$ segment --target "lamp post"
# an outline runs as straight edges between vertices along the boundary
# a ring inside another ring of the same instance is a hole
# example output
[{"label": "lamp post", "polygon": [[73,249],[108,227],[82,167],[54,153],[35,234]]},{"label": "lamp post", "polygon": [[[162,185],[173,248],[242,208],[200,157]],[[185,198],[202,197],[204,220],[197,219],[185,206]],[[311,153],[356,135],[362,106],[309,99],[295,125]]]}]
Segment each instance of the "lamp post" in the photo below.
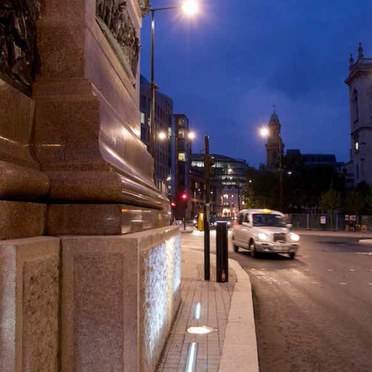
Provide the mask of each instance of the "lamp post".
[{"label": "lamp post", "polygon": [[172,6],[157,8],[150,8],[149,11],[151,14],[151,65],[150,88],[151,89],[150,96],[150,152],[154,159],[155,158],[156,146],[155,121],[156,91],[158,87],[155,82],[155,13],[161,11],[176,9],[181,9],[186,15],[191,16],[197,13],[198,9],[198,4],[193,0],[185,0],[181,5],[177,6]]},{"label": "lamp post", "polygon": [[[279,176],[279,203],[280,209],[282,212],[283,206],[283,182],[282,161],[282,139],[279,133],[278,135],[278,144],[279,162],[278,166]],[[260,135],[264,138],[268,138],[272,135],[268,127],[262,127],[259,131]]]},{"label": "lamp post", "polygon": [[210,279],[210,175],[211,159],[209,153],[209,137],[205,135],[205,147],[204,162],[205,194],[204,217],[204,279],[209,282]]}]

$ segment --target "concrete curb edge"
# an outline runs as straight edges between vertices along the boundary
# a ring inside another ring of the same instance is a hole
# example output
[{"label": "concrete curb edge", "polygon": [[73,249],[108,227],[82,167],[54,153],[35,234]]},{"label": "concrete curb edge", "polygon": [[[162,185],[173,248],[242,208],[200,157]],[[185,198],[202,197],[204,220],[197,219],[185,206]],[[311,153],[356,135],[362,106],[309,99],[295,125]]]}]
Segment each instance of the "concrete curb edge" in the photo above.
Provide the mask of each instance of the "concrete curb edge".
[{"label": "concrete curb edge", "polygon": [[254,318],[252,291],[251,282],[249,276],[243,269],[237,261],[229,258],[229,267],[235,271],[237,279],[231,301],[223,348],[220,361],[219,372],[258,372],[259,370],[257,343]]}]

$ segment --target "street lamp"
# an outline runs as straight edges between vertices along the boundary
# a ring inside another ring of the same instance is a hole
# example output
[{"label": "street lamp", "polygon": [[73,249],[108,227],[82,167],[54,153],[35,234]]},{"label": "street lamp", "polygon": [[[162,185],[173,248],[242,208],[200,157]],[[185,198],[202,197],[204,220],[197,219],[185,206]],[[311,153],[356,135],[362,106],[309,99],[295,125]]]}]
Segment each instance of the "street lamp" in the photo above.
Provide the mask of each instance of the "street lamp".
[{"label": "street lamp", "polygon": [[[283,184],[282,163],[282,139],[280,135],[280,133],[278,133],[278,144],[279,162],[278,166],[279,176],[279,200],[280,210],[282,210],[283,206]],[[269,128],[266,126],[260,128],[259,131],[260,136],[267,139],[271,137],[272,135]]]},{"label": "street lamp", "polygon": [[184,14],[188,16],[194,16],[198,11],[198,5],[195,0],[186,0],[180,5],[176,6],[172,6],[157,8],[150,8],[148,12],[151,12],[151,76],[150,87],[151,91],[150,100],[150,150],[151,154],[155,159],[155,151],[156,147],[155,142],[155,92],[158,87],[155,83],[155,65],[154,61],[155,57],[155,13],[159,11],[163,11],[175,9],[181,9]]}]

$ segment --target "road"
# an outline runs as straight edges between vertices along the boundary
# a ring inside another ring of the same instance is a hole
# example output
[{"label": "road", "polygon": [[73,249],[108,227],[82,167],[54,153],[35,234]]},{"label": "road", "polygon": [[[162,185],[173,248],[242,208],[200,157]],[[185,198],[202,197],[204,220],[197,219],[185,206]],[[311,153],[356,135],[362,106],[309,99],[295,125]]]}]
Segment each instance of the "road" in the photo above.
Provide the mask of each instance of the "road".
[{"label": "road", "polygon": [[261,372],[313,372],[317,371],[353,372],[372,371],[372,245],[359,244],[356,239],[331,236],[324,237],[310,236],[302,236],[300,252],[294,261],[284,256],[268,256],[257,259],[251,258],[247,252],[237,253],[230,253],[230,257],[236,259],[249,274],[252,281],[257,339]]},{"label": "road", "polygon": [[[232,244],[229,240],[229,257],[236,259],[249,274],[252,281],[257,339],[261,372],[333,372],[372,372],[372,245],[358,244],[358,239],[328,234],[329,236],[301,235],[301,247],[296,258],[292,260],[284,256],[267,256],[256,259],[251,258],[248,252],[242,251],[238,253],[232,252]],[[203,249],[202,233],[196,232],[183,241],[182,246],[199,250]],[[211,252],[214,252],[215,232],[211,231]]]}]

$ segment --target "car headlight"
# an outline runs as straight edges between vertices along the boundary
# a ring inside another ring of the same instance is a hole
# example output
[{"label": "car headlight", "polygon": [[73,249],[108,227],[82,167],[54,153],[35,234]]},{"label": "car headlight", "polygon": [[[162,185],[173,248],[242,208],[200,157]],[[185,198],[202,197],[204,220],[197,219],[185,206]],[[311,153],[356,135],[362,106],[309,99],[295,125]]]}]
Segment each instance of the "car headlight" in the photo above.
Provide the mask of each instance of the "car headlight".
[{"label": "car headlight", "polygon": [[259,240],[265,241],[269,239],[269,236],[267,234],[263,233],[258,233],[258,236]]},{"label": "car headlight", "polygon": [[299,235],[294,233],[290,233],[289,236],[292,241],[297,242],[300,240],[300,236]]}]

